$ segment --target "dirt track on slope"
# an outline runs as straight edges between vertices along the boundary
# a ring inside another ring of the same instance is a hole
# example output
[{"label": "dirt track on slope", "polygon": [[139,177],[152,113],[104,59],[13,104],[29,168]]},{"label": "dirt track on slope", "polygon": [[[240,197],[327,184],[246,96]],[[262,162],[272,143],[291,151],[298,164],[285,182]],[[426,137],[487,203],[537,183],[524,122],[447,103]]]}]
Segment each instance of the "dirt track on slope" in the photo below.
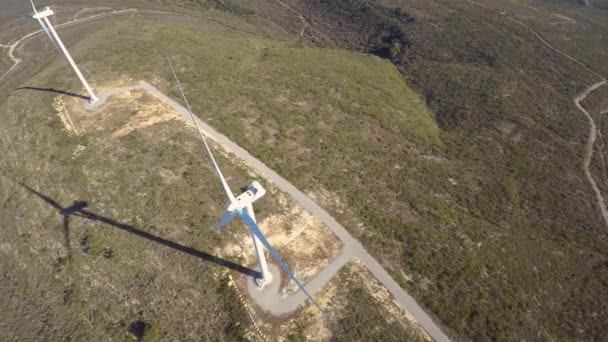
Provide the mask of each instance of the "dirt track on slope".
[{"label": "dirt track on slope", "polygon": [[591,173],[590,168],[591,161],[593,157],[595,143],[597,138],[597,126],[591,115],[581,104],[587,97],[591,93],[607,83],[607,79],[592,69],[583,62],[576,58],[558,49],[549,42],[537,31],[528,25],[510,16],[505,12],[500,11],[484,4],[471,0],[465,0],[470,3],[486,9],[505,17],[509,20],[523,27],[529,31],[541,41],[544,45],[579,65],[592,74],[600,79],[600,81],[591,85],[573,99],[576,106],[585,116],[589,122],[590,128],[585,151],[585,155],[583,163],[583,170],[588,181],[595,194],[596,200],[605,224],[608,229],[608,210],[605,203],[605,200],[596,182]]},{"label": "dirt track on slope", "polygon": [[[235,27],[210,18],[195,16],[177,12],[154,10],[143,10],[135,8],[120,10],[116,10],[106,7],[94,7],[90,8],[84,8],[75,14],[72,20],[54,26],[57,30],[61,28],[66,27],[96,19],[122,14],[137,13],[167,15],[180,16],[197,19],[214,23],[239,32],[259,37],[270,38],[257,33],[244,30]],[[23,61],[19,58],[15,57],[14,53],[16,48],[25,40],[30,38],[43,32],[41,29],[30,33],[6,45],[0,44],[0,48],[9,49],[7,54],[13,63],[13,64],[0,78],[1,81],[18,66]],[[99,9],[111,10],[109,12],[101,13],[82,18],[76,18],[84,12]]]},{"label": "dirt track on slope", "polygon": [[[21,59],[14,56],[14,52],[17,46],[18,46],[25,40],[31,37],[43,32],[42,30],[37,30],[22,37],[18,39],[11,44],[3,46],[8,48],[8,57],[13,61],[13,65],[0,77],[0,81],[5,77],[23,61]],[[109,16],[127,13],[137,11],[134,9],[128,9],[126,10],[114,11],[105,13],[101,13],[80,19],[75,19],[58,25],[54,25],[57,29],[68,26],[72,25],[77,24],[91,20]]]},{"label": "dirt track on slope", "polygon": [[606,78],[595,84],[586,89],[583,93],[576,97],[574,101],[578,109],[584,113],[590,124],[590,132],[587,140],[587,144],[585,149],[584,164],[584,172],[595,193],[601,213],[607,226],[608,226],[608,210],[600,190],[590,171],[590,165],[593,157],[595,142],[596,142],[598,129],[591,115],[581,104],[590,93],[602,86],[606,84]]}]

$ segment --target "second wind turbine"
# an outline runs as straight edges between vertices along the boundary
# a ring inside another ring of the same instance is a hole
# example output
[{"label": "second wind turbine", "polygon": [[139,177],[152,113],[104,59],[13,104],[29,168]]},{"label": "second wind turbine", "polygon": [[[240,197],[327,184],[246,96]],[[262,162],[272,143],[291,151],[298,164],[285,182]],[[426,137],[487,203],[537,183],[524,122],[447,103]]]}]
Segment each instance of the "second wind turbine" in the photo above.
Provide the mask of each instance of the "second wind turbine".
[{"label": "second wind turbine", "polygon": [[32,18],[37,20],[55,47],[62,52],[75,72],[84,87],[89,94],[89,101],[91,104],[96,102],[98,99],[68,51],[48,18],[48,17],[53,15],[54,13],[49,7],[45,7],[44,11],[38,12],[32,0],[31,3],[34,13]]}]

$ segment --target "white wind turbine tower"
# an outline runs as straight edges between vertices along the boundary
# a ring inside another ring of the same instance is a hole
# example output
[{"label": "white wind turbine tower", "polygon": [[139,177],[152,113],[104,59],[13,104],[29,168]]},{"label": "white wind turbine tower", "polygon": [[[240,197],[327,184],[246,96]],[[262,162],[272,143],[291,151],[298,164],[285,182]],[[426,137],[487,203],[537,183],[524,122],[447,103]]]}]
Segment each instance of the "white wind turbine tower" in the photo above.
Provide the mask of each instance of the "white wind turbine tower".
[{"label": "white wind turbine tower", "polygon": [[272,281],[272,275],[269,271],[263,249],[265,247],[288,275],[298,285],[300,289],[319,310],[325,315],[324,311],[307,290],[270,244],[258,226],[255,217],[252,204],[266,193],[265,189],[256,181],[252,182],[246,191],[235,198],[225,179],[213,155],[204,135],[199,128],[193,113],[184,93],[170,60],[169,61],[170,67],[179,89],[184,100],[192,120],[197,130],[209,156],[213,164],[215,171],[221,182],[229,201],[228,206],[224,215],[216,226],[218,230],[237,216],[241,218],[251,232],[262,275],[262,279],[255,279],[260,291]]},{"label": "white wind turbine tower", "polygon": [[88,93],[90,98],[88,102],[92,103],[96,102],[98,99],[79,69],[52,25],[48,17],[55,13],[48,7],[45,7],[44,11],[38,12],[32,0],[30,0],[34,13],[32,17],[38,21],[42,28],[46,33],[53,44],[57,48],[62,52],[70,64]]},{"label": "white wind turbine tower", "polygon": [[[266,192],[264,188],[259,183],[255,181],[251,184],[246,192],[235,198],[228,185],[208,145],[205,137],[202,133],[197,124],[188,102],[182,89],[181,84],[177,78],[174,69],[170,60],[169,63],[179,89],[190,113],[193,122],[205,146],[207,152],[212,162],[217,175],[219,177],[225,192],[228,197],[231,204],[237,202],[242,203],[255,222],[255,215],[253,211],[252,203],[263,196]],[[258,260],[262,277],[255,280],[260,290],[272,282],[272,275],[268,269],[267,262],[264,253],[262,243],[258,237],[252,233],[253,242]],[[230,221],[234,216],[227,213],[216,226],[217,230]]]}]

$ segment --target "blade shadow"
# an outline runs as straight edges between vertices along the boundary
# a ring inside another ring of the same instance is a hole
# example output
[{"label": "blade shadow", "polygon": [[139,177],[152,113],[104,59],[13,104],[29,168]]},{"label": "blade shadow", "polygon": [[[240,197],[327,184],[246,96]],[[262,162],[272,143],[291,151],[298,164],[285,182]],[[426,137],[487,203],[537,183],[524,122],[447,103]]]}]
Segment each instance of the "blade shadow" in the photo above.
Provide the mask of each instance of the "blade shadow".
[{"label": "blade shadow", "polygon": [[70,258],[72,257],[70,241],[70,236],[69,221],[70,217],[68,216],[64,216],[63,218],[64,238],[64,246],[67,251],[69,259]]},{"label": "blade shadow", "polygon": [[37,196],[59,211],[60,214],[64,209],[58,202],[47,196],[22,183],[17,183],[31,193]]},{"label": "blade shadow", "polygon": [[261,273],[247,267],[235,263],[196,249],[192,247],[185,246],[170,240],[168,240],[137,228],[133,226],[121,223],[106,217],[98,215],[86,210],[82,210],[74,215],[106,224],[129,233],[157,243],[165,246],[216,264],[223,267],[236,271],[243,274],[257,278],[261,278]]},{"label": "blade shadow", "polygon": [[58,89],[52,88],[44,88],[38,87],[24,86],[26,87],[21,87],[14,90],[31,90],[38,91],[55,93],[82,99],[89,101],[90,97],[83,95]]},{"label": "blade shadow", "polygon": [[145,239],[198,258],[257,279],[262,277],[261,273],[252,269],[196,249],[192,247],[185,246],[176,242],[162,238],[153,234],[139,229],[133,226],[118,222],[110,218],[97,214],[85,209],[89,205],[84,201],[75,201],[72,206],[64,208],[56,201],[49,197],[25,185],[20,183],[20,185],[58,210],[63,219],[65,244],[69,254],[71,256],[69,241],[69,217],[75,216],[102,223]]}]

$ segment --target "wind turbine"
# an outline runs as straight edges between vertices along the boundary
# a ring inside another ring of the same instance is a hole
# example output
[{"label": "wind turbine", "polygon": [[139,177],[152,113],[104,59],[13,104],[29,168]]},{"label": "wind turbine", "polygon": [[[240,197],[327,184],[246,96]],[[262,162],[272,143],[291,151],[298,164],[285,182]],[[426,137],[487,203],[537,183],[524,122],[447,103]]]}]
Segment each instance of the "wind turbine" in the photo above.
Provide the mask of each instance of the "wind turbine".
[{"label": "wind turbine", "polygon": [[84,77],[55,30],[48,17],[55,13],[48,7],[45,7],[44,11],[38,12],[32,0],[30,0],[34,13],[32,18],[37,20],[55,47],[63,53],[90,96],[89,102],[92,104],[98,100],[97,96],[95,94]]},{"label": "wind turbine", "polygon": [[244,222],[251,232],[262,275],[262,279],[256,279],[260,292],[268,284],[272,281],[272,274],[269,272],[262,246],[266,248],[281,267],[315,306],[325,315],[324,311],[274,249],[260,229],[257,224],[252,204],[260,198],[266,193],[265,189],[256,181],[252,182],[246,191],[236,197],[234,195],[226,181],[216,161],[204,135],[198,126],[197,122],[170,60],[169,62],[170,67],[180,92],[195,126],[205,147],[206,151],[212,162],[216,173],[220,180],[225,193],[228,197],[229,203],[225,213],[218,223],[215,228],[218,230],[238,216]]}]

